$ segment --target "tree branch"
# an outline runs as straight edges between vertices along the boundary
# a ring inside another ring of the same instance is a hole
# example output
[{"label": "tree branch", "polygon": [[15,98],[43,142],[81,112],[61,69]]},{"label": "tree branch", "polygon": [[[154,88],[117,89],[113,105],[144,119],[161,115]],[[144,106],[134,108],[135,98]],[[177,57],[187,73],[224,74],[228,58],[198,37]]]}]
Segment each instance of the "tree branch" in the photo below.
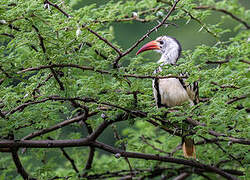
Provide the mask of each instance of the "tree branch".
[{"label": "tree branch", "polygon": [[147,160],[156,160],[164,162],[169,162],[179,164],[187,165],[189,166],[203,169],[208,172],[214,172],[228,179],[232,180],[236,180],[237,178],[223,171],[222,170],[212,166],[203,164],[193,160],[187,160],[174,158],[165,156],[161,156],[157,155],[147,154],[132,152],[127,152],[117,149],[114,148],[106,144],[99,142],[93,142],[92,145],[99,148],[109,152],[113,154],[117,154],[118,153],[123,157],[135,158]]},{"label": "tree branch", "polygon": [[[100,70],[93,68],[95,67],[87,66],[82,66],[75,64],[49,64],[51,65],[47,65],[36,67],[28,68],[17,72],[17,74],[19,74],[31,71],[35,71],[45,69],[58,67],[61,68],[69,67],[76,68],[84,70],[94,71],[99,73],[102,74],[116,75],[115,76],[117,75],[106,70]],[[117,76],[127,77],[143,79],[152,79],[157,78],[161,79],[166,78],[178,78],[180,79],[185,78],[189,78],[186,76],[181,76],[173,75],[161,76],[145,75],[127,74],[122,74]]]},{"label": "tree branch", "polygon": [[[209,134],[210,134],[214,136],[219,137],[219,136],[227,138],[227,139],[233,143],[244,144],[246,145],[250,145],[250,140],[241,138],[237,138],[229,136],[227,136],[224,134],[216,132],[212,130],[208,130]],[[205,128],[206,124],[202,123],[201,123],[190,118],[187,118],[186,121],[187,122],[193,125],[194,126],[204,126]]]},{"label": "tree branch", "polygon": [[156,147],[148,142],[144,135],[143,134],[140,138],[144,143],[151,147],[155,150],[160,152],[164,154],[168,154],[169,156],[170,153],[163,151],[163,150]]},{"label": "tree branch", "polygon": [[240,89],[240,88],[233,85],[220,85],[216,82],[212,81],[213,82],[209,82],[212,84],[218,86],[223,89],[225,88],[229,88]]},{"label": "tree branch", "polygon": [[43,129],[32,133],[22,138],[22,140],[28,140],[34,138],[38,136],[40,136],[53,131],[68,125],[73,123],[78,122],[90,116],[85,113],[83,114],[82,114],[78,116],[68,120],[66,120],[62,122],[48,128]]},{"label": "tree branch", "polygon": [[[44,43],[44,39],[41,35],[39,29],[34,25],[31,26],[35,29],[35,30],[38,35],[39,41],[40,41],[40,45],[42,49],[44,54],[46,54],[46,49]],[[54,77],[58,83],[61,90],[62,90],[63,92],[64,88],[63,84],[58,77],[58,75],[52,67],[50,67],[50,69]]]},{"label": "tree branch", "polygon": [[206,64],[222,64],[230,62],[229,61],[229,59],[225,59],[227,60],[217,61],[206,61]]},{"label": "tree branch", "polygon": [[89,138],[82,138],[84,139],[70,140],[42,140],[38,141],[34,140],[19,140],[21,141],[13,140],[4,140],[0,141],[0,148],[16,148],[20,147],[37,148],[51,148],[70,147],[91,146],[99,148],[104,150],[113,154],[117,154],[119,153],[121,157],[135,158],[140,159],[151,160],[155,160],[164,162],[168,162],[178,164],[187,165],[192,167],[199,168],[203,169],[204,171],[217,173],[226,178],[231,180],[235,180],[238,178],[236,178],[228,173],[227,173],[222,170],[212,166],[203,164],[193,160],[188,160],[180,159],[164,156],[155,155],[151,154],[138,153],[134,152],[126,152],[122,150],[114,148],[106,144],[100,142],[94,141],[94,142]]},{"label": "tree branch", "polygon": [[230,12],[224,9],[220,9],[215,7],[207,6],[196,6],[198,7],[194,7],[193,9],[202,10],[207,10],[207,9],[216,11],[221,12],[228,15],[232,18],[241,23],[248,29],[250,29],[250,26],[246,23],[248,22],[246,22],[234,15]]},{"label": "tree branch", "polygon": [[64,149],[65,148],[60,148],[64,156],[68,159],[76,173],[80,173],[79,172],[76,166],[74,161],[67,153]]},{"label": "tree branch", "polygon": [[122,54],[121,50],[116,47],[110,42],[105,38],[100,35],[99,34],[88,27],[85,26],[87,25],[82,25],[83,28],[87,28],[86,29],[97,37],[104,42],[113,49],[120,55],[118,56],[122,55]]},{"label": "tree branch", "polygon": [[25,171],[24,167],[23,167],[18,155],[17,150],[18,149],[13,149],[12,152],[12,158],[15,164],[17,171],[22,177],[24,180],[35,180],[34,178],[30,178],[29,174]]},{"label": "tree branch", "polygon": [[241,95],[243,96],[232,98],[234,99],[230,99],[227,103],[227,104],[231,104],[237,101],[247,98],[248,95]]},{"label": "tree branch", "polygon": [[45,0],[44,3],[44,4],[48,4],[52,6],[58,10],[62,13],[68,18],[72,17],[71,16],[63,10],[56,4],[54,4],[47,0]]},{"label": "tree branch", "polygon": [[250,64],[250,61],[244,60],[238,60],[243,63]]}]

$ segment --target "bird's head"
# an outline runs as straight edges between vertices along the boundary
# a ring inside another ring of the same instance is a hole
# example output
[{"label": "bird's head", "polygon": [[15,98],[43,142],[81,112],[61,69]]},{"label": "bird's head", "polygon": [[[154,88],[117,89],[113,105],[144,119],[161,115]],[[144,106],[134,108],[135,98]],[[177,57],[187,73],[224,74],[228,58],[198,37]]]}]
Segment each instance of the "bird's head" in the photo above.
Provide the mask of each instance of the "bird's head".
[{"label": "bird's head", "polygon": [[179,42],[174,38],[167,36],[160,36],[162,37],[158,37],[157,39],[150,42],[141,47],[136,54],[137,55],[145,51],[152,50],[153,50],[162,54],[162,56],[158,63],[162,63],[175,64],[177,61],[181,53],[181,46]]}]

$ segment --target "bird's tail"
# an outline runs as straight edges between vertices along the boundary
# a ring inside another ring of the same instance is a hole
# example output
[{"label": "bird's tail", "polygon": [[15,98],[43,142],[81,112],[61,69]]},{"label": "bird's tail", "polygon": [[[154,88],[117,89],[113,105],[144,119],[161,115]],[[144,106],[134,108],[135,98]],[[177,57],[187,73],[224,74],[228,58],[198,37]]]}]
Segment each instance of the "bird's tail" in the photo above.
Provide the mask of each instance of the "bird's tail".
[{"label": "bird's tail", "polygon": [[183,153],[186,158],[192,158],[196,159],[196,153],[195,149],[194,140],[191,138],[183,137],[182,141],[182,145]]}]

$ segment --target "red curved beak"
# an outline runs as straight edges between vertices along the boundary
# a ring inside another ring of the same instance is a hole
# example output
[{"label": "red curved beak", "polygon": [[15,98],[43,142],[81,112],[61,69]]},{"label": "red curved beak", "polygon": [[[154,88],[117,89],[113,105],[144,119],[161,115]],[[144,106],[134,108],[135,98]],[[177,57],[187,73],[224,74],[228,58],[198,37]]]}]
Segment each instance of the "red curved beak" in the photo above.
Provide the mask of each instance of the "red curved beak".
[{"label": "red curved beak", "polygon": [[158,41],[153,40],[155,41],[152,41],[146,44],[140,48],[136,54],[137,55],[141,53],[142,52],[149,50],[157,50],[155,49],[159,50],[160,48],[157,42]]}]

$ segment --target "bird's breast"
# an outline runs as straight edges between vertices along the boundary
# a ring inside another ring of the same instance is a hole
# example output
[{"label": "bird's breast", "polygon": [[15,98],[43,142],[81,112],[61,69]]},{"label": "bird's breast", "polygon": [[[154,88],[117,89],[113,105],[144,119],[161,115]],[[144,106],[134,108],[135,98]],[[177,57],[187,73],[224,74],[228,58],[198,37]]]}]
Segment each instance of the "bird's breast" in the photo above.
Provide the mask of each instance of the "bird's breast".
[{"label": "bird's breast", "polygon": [[180,105],[186,101],[190,100],[190,99],[185,89],[182,85],[178,79],[174,78],[167,78],[165,79],[158,79],[158,90],[156,87],[155,82],[156,80],[153,81],[154,96],[156,100],[156,102],[159,102],[160,99],[161,104],[166,106],[171,107],[175,106]]}]

